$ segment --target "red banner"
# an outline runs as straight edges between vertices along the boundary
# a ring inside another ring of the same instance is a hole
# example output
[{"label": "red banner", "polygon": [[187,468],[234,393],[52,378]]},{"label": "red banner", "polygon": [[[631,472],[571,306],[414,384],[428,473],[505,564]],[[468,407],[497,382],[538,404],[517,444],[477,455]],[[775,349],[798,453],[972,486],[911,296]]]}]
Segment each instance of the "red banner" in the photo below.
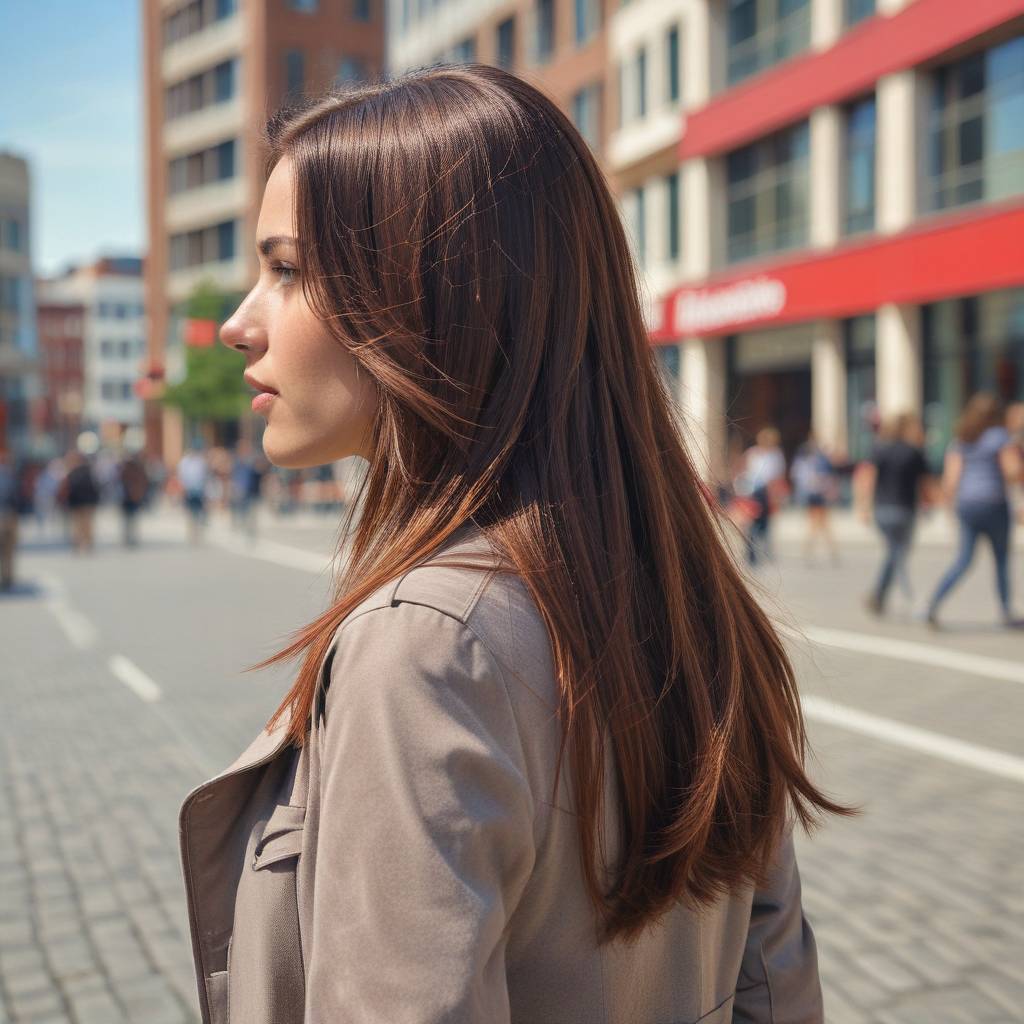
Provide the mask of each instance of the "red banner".
[{"label": "red banner", "polygon": [[199,347],[210,347],[216,343],[219,325],[215,320],[197,319],[186,319],[185,324],[184,338],[186,346]]}]

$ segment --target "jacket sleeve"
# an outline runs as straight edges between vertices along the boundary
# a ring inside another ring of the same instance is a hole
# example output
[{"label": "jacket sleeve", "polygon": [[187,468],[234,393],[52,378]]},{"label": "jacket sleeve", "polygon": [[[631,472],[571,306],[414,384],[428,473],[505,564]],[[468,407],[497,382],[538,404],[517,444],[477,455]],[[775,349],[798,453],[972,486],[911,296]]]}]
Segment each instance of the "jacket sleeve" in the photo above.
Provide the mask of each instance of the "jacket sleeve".
[{"label": "jacket sleeve", "polygon": [[733,1024],[824,1024],[824,1014],[814,935],[802,909],[800,881],[791,828],[785,833],[766,886],[755,891],[747,940],[739,976],[734,1005]]},{"label": "jacket sleeve", "polygon": [[534,863],[533,801],[514,715],[501,671],[486,647],[463,622],[429,606],[401,603],[361,613],[340,629],[330,673],[321,746],[320,806],[310,960],[307,973],[305,1024],[501,1024],[511,1019],[505,969],[506,927]]}]

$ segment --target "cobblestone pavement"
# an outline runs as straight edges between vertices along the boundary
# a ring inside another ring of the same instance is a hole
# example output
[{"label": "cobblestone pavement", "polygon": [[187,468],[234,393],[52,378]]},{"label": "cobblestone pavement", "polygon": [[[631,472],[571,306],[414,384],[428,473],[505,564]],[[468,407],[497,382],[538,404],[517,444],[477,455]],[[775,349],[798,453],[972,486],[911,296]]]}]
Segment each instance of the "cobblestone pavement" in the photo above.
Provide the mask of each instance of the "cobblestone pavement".
[{"label": "cobblestone pavement", "polygon": [[[302,518],[266,526],[258,544],[229,540],[218,530],[197,550],[186,546],[181,521],[165,512],[143,520],[143,548],[129,552],[116,546],[116,520],[103,518],[98,552],[82,558],[27,533],[18,593],[0,598],[2,715],[0,737],[0,1021],[167,1024],[198,1019],[177,848],[176,814],[185,792],[232,761],[273,711],[290,678],[285,668],[246,674],[241,670],[272,652],[323,606],[332,528]],[[859,609],[877,554],[861,544],[845,549],[840,567],[809,568],[785,542],[777,562],[761,576],[766,600],[784,621],[805,633],[792,647],[805,697],[816,779],[834,796],[864,807],[858,819],[828,821],[813,837],[798,837],[805,907],[817,935],[829,1024],[977,1024],[1024,1021],[1024,674],[1024,633],[996,632],[987,559],[949,605],[947,630],[934,635],[900,612],[886,622],[871,619]],[[929,545],[916,553],[912,571],[921,597],[940,575],[949,552]],[[853,726],[810,711],[824,701],[865,718]],[[1015,579],[1024,590],[1024,565],[1017,562]]]}]

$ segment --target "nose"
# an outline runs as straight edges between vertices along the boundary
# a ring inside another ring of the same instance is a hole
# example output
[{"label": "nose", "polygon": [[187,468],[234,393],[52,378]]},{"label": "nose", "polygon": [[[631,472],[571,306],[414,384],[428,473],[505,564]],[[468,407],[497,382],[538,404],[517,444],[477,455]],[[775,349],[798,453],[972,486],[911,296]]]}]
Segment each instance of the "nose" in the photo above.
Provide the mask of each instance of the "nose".
[{"label": "nose", "polygon": [[221,342],[227,347],[242,353],[258,353],[266,347],[266,332],[255,316],[251,301],[251,296],[247,296],[232,315],[222,325],[219,333]]}]

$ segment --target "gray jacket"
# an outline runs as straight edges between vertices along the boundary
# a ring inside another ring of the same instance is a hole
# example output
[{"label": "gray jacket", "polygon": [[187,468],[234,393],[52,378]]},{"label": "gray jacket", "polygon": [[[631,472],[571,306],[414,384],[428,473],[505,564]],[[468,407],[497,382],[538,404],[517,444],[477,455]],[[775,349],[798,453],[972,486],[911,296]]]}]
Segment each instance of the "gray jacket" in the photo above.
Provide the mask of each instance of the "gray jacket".
[{"label": "gray jacket", "polygon": [[[361,603],[340,626],[325,664],[307,742],[300,751],[282,742],[286,724],[260,734],[232,766],[188,795],[180,811],[181,851],[202,1017],[209,1024],[661,1024],[752,1022],[815,1024],[824,1020],[813,935],[803,915],[791,835],[783,842],[770,886],[727,899],[699,915],[680,904],[633,944],[596,945],[596,916],[582,883],[568,752],[554,805],[550,800],[559,741],[556,689],[549,638],[535,604],[520,578],[433,566],[420,565]],[[612,773],[607,774],[604,862],[613,863],[617,830]],[[478,534],[463,535],[445,554],[489,550]]]}]

